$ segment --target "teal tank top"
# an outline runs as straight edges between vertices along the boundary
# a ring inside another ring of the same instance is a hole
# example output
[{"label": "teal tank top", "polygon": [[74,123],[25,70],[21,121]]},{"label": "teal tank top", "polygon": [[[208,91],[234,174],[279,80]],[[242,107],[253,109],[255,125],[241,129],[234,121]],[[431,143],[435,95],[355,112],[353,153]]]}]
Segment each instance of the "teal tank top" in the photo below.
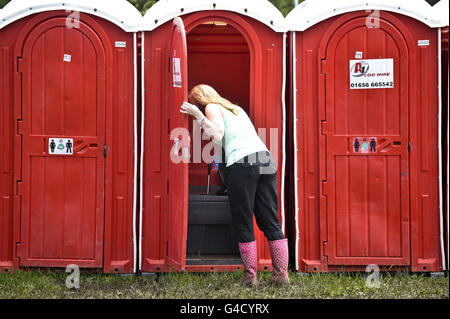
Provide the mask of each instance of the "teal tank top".
[{"label": "teal tank top", "polygon": [[234,115],[231,111],[224,109],[223,115],[224,125],[224,131],[223,144],[225,151],[225,159],[227,167],[235,163],[244,157],[257,152],[264,151],[268,151],[266,146],[257,134],[257,133],[250,119],[246,113],[241,107],[237,106],[239,110],[238,115]]}]

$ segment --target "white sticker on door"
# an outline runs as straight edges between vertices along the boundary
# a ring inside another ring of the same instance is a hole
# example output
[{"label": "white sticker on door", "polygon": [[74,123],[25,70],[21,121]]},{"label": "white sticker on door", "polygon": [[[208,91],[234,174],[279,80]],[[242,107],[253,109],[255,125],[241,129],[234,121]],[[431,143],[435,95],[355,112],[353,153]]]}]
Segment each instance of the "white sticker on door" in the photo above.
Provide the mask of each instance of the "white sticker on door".
[{"label": "white sticker on door", "polygon": [[392,88],[394,87],[394,66],[393,59],[368,59],[364,60],[350,60],[349,64],[350,74],[350,89],[369,89]]},{"label": "white sticker on door", "polygon": [[73,155],[73,139],[69,138],[60,138],[56,137],[54,138],[49,138],[48,145],[48,151],[49,155]]},{"label": "white sticker on door", "polygon": [[120,41],[116,41],[115,43],[115,47],[118,48],[126,48],[126,42]]},{"label": "white sticker on door", "polygon": [[71,55],[67,54],[64,54],[64,59],[63,57],[64,62],[71,62]]},{"label": "white sticker on door", "polygon": [[181,65],[180,67],[180,58],[173,58],[173,87],[176,87],[181,88],[182,86]]}]

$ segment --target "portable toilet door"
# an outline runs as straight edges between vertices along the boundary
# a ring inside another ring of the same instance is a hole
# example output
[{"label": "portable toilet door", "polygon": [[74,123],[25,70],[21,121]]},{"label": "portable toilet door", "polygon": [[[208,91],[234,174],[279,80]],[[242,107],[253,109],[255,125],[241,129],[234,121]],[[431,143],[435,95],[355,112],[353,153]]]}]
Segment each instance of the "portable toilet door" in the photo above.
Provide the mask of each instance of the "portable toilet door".
[{"label": "portable toilet door", "polygon": [[136,263],[135,227],[137,148],[136,120],[137,64],[136,58],[137,34],[142,18],[139,12],[125,0],[60,1],[48,0],[25,1],[13,0],[2,10],[0,22],[1,119],[1,186],[2,198],[0,226],[0,268],[7,270],[23,267],[65,267],[70,264],[86,268],[100,268],[107,272],[131,273],[135,271]]},{"label": "portable toilet door", "polygon": [[287,16],[286,22],[291,34],[293,69],[293,125],[295,185],[295,208],[294,225],[295,266],[298,271],[320,271],[363,270],[370,264],[378,265],[381,270],[408,269],[414,271],[441,271],[445,266],[442,254],[441,211],[439,183],[439,85],[439,28],[442,24],[425,1],[387,0],[366,1],[348,0],[338,2],[306,0]]},{"label": "portable toilet door", "polygon": [[[180,112],[181,103],[187,100],[188,91],[197,84],[209,84],[223,96],[242,107],[249,115],[278,164],[278,184],[279,218],[284,228],[284,128],[285,44],[284,19],[280,12],[267,1],[216,1],[198,0],[192,1],[170,0],[157,2],[144,16],[142,41],[143,55],[142,98],[143,102],[141,178],[140,251],[140,269],[144,272],[187,271],[230,271],[242,268],[237,244],[230,230],[231,219],[227,197],[220,192],[222,186],[219,173],[213,169],[209,181],[209,195],[205,195],[208,187],[208,160],[201,157],[203,153],[208,153],[209,140],[201,140],[201,132],[195,128],[190,118]],[[264,236],[255,226],[255,236],[258,243],[258,265],[260,269],[271,269],[270,252]],[[175,155],[177,165],[171,159],[171,155]]]}]

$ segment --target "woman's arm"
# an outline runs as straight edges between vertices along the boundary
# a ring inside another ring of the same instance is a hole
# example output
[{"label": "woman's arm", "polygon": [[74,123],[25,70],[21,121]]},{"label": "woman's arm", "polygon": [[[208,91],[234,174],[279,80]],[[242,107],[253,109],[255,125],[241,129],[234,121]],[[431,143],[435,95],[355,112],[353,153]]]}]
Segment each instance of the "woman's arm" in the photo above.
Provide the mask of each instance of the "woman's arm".
[{"label": "woman's arm", "polygon": [[206,116],[194,105],[187,102],[184,102],[181,108],[180,112],[186,114],[193,116],[197,120],[204,130],[207,135],[213,138],[216,142],[220,142],[224,135],[224,124],[223,117],[221,111],[221,106],[214,104],[208,104],[205,109]]},{"label": "woman's arm", "polygon": [[221,110],[221,106],[214,104],[210,104],[205,107],[206,118],[203,123],[202,126],[204,130],[207,135],[213,137],[216,142],[220,142],[224,135],[224,123],[223,116]]}]

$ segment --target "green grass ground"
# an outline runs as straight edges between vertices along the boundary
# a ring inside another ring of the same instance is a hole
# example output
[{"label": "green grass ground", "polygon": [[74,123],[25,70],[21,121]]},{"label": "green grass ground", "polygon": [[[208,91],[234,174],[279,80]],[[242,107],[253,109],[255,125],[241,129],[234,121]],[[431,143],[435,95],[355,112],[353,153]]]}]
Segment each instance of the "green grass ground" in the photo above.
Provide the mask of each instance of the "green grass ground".
[{"label": "green grass ground", "polygon": [[[290,274],[292,284],[288,287],[260,286],[256,288],[241,287],[242,272],[230,273],[210,273],[206,274],[186,273],[173,273],[156,276],[122,276],[114,274],[105,274],[98,272],[81,272],[79,289],[68,289],[65,283],[68,274],[61,270],[42,270],[17,271],[10,274],[0,274],[0,299],[11,298],[127,298],[171,299],[234,298],[240,299],[269,298],[301,299],[306,298],[361,298],[365,299],[402,298],[435,298],[440,299],[449,298],[449,277],[435,278],[425,274],[389,273],[382,273],[380,279],[380,286],[376,288],[370,288],[366,286],[366,273],[333,273],[304,275]],[[270,278],[270,273],[259,273],[263,281]]]}]

